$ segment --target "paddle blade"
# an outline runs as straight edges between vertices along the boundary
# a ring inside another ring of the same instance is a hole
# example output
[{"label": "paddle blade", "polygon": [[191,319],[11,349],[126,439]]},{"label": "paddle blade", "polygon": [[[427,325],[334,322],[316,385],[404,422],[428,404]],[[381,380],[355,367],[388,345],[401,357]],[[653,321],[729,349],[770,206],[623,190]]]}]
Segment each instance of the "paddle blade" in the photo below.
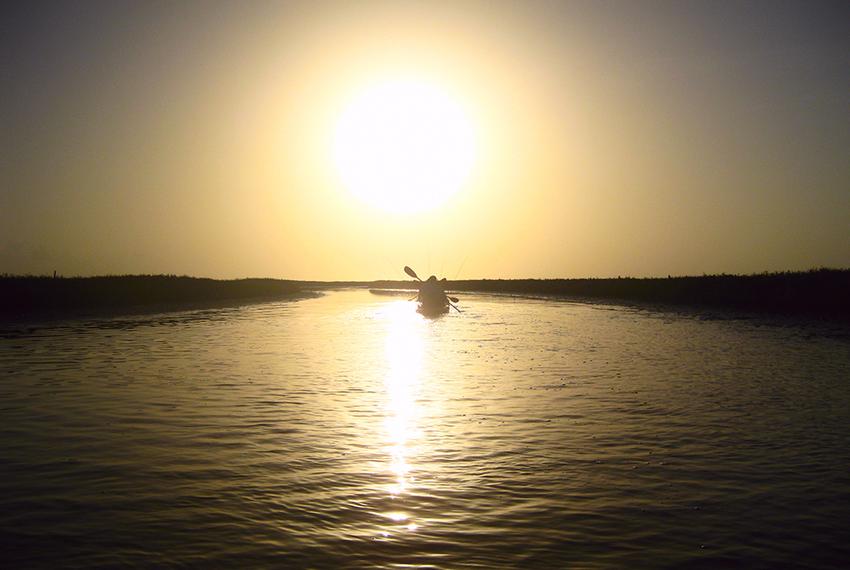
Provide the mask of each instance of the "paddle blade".
[{"label": "paddle blade", "polygon": [[418,276],[414,270],[408,266],[404,266],[404,272],[411,277],[415,279],[420,280]]},{"label": "paddle blade", "polygon": [[454,303],[459,303],[459,299],[455,297],[449,296],[447,296],[448,299]]}]

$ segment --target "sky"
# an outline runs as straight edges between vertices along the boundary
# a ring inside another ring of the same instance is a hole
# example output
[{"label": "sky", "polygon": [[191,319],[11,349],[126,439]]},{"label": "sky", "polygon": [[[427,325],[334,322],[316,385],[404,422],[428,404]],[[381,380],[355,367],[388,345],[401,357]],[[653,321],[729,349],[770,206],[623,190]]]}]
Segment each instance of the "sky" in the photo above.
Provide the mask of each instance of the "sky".
[{"label": "sky", "polygon": [[0,273],[71,275],[165,273],[227,278],[264,277],[317,280],[404,279],[403,266],[452,278],[659,276],[754,272],[850,266],[850,2],[639,2],[131,2],[23,2],[3,12],[0,187]]}]

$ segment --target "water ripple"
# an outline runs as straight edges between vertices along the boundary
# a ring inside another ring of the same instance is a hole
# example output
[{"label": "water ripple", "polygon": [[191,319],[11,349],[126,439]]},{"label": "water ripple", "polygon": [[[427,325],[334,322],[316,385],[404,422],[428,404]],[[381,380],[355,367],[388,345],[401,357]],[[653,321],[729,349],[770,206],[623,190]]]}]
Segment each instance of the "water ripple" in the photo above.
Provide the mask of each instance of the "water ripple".
[{"label": "water ripple", "polygon": [[407,303],[344,290],[306,301],[133,317],[20,325],[0,331],[0,536],[8,566],[23,567],[169,566],[446,568],[583,567],[841,567],[850,556],[850,475],[850,333],[833,325],[802,324],[526,299],[464,296],[465,312],[430,321],[418,316]]}]

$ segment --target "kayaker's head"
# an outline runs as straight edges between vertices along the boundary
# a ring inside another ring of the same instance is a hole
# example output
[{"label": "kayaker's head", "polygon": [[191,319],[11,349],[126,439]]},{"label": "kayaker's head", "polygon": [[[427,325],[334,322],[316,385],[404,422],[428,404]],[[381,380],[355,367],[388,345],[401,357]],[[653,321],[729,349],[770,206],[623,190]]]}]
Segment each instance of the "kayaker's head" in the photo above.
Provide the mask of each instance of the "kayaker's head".
[{"label": "kayaker's head", "polygon": [[436,282],[437,280],[436,276],[432,275],[428,278],[427,282]]}]

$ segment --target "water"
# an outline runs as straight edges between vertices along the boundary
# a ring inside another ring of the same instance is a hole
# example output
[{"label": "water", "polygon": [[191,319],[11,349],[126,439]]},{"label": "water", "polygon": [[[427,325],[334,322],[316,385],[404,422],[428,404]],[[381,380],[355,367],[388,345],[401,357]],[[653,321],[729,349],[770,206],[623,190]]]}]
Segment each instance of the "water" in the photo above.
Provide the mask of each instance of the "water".
[{"label": "water", "polygon": [[317,299],[191,312],[5,327],[0,342],[0,538],[5,565],[83,567],[138,565],[273,567],[708,567],[839,567],[850,558],[850,336],[845,328],[774,321],[707,318],[703,315],[551,301],[464,295],[465,312],[428,321],[414,312],[411,303],[358,291],[337,291]]}]

